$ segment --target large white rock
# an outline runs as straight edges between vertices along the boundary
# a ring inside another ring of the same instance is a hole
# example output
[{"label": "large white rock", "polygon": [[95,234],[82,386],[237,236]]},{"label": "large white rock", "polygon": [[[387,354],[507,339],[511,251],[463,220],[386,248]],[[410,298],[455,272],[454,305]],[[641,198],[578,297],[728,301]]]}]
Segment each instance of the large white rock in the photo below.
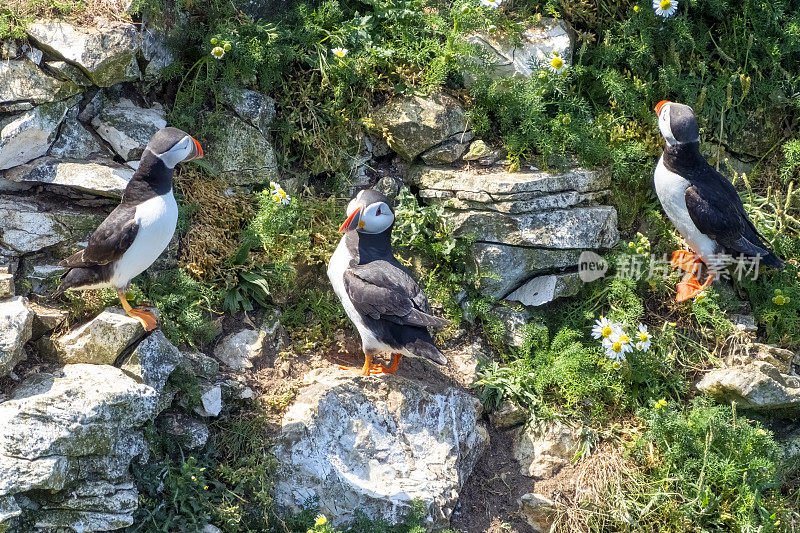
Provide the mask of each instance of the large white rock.
[{"label": "large white rock", "polygon": [[139,321],[127,315],[120,309],[109,309],[75,330],[53,340],[57,359],[68,364],[76,363],[113,364],[126,348],[134,343],[144,335],[144,329]]},{"label": "large white rock", "polygon": [[[526,29],[521,35],[518,41],[508,34],[483,32],[470,35],[466,38],[467,42],[477,47],[481,55],[470,59],[480,71],[494,78],[510,78],[514,77],[527,78],[533,74],[535,68],[548,68],[556,52],[568,66],[572,59],[572,40],[565,21],[549,18],[543,18],[537,24]],[[465,72],[465,81],[469,86],[476,79],[471,72]]]},{"label": "large white rock", "polygon": [[181,352],[166,337],[161,330],[155,330],[138,344],[131,354],[125,360],[120,368],[138,382],[143,383],[160,392],[165,386],[167,381],[173,370],[182,362]]},{"label": "large white rock", "polygon": [[294,403],[285,414],[274,454],[281,463],[275,487],[275,500],[283,508],[298,509],[310,498],[317,498],[322,512],[340,524],[351,520],[356,509],[371,517],[397,521],[407,512],[413,499],[426,503],[429,524],[434,527],[446,525],[458,499],[459,492],[479,457],[488,446],[488,434],[479,421],[481,410],[478,400],[461,390],[393,376],[373,377],[354,376],[336,369],[318,369],[308,374]]},{"label": "large white rock", "polygon": [[155,133],[166,126],[165,112],[162,106],[157,104],[150,108],[143,108],[136,105],[128,99],[122,98],[118,102],[105,104],[100,111],[92,120],[92,125],[100,136],[111,146],[114,151],[127,161],[138,160],[147,144]]},{"label": "large white rock", "polygon": [[58,128],[65,116],[70,104],[62,101],[49,104],[44,104],[24,113],[0,119],[0,170],[4,170],[27,162],[46,154],[55,139]]},{"label": "large white rock", "polygon": [[61,100],[80,92],[80,88],[72,82],[59,80],[48,75],[34,63],[28,60],[0,61],[0,112],[4,106],[18,102],[26,102],[36,104]]},{"label": "large white rock", "polygon": [[713,370],[706,373],[697,385],[698,389],[725,403],[736,402],[738,408],[756,410],[784,416],[795,416],[800,413],[800,377],[790,372],[783,372],[771,363],[764,360],[756,360],[750,364],[728,368]]},{"label": "large white rock", "polygon": [[228,89],[223,92],[223,96],[227,104],[234,110],[237,115],[251,125],[255,127],[264,135],[268,135],[270,126],[274,120],[275,114],[275,101],[271,97],[255,91],[249,90],[236,90]]},{"label": "large white rock", "polygon": [[34,314],[27,304],[27,299],[20,295],[9,300],[0,302],[0,377],[6,376],[12,372],[15,365],[25,357],[23,346],[31,337]]},{"label": "large white rock", "polygon": [[27,30],[28,34],[39,47],[46,51],[81,67],[94,84],[103,87],[108,87],[120,82],[139,80],[140,74],[136,59],[141,47],[141,38],[135,25],[121,22],[101,21],[95,27],[78,27],[65,22],[39,22],[28,25]]},{"label": "large white rock", "polygon": [[[17,505],[36,508],[35,519],[39,528],[67,527],[77,531],[105,531],[132,525],[137,494],[129,473],[131,459],[148,452],[141,427],[157,414],[158,392],[151,387],[137,382],[119,369],[108,365],[66,365],[58,374],[36,374],[28,377],[16,390],[11,400],[0,403],[0,499],[12,497]],[[0,530],[5,525],[0,516]]]},{"label": "large white rock", "polygon": [[89,236],[103,219],[99,216],[69,207],[23,200],[18,197],[0,197],[0,256],[5,254],[15,256],[39,251],[63,243],[79,242]]},{"label": "large white rock", "polygon": [[6,172],[5,177],[8,181],[32,186],[39,184],[52,185],[74,189],[98,195],[119,198],[135,172],[131,168],[117,163],[110,159],[98,159],[86,161],[71,159],[64,160],[46,156],[13,168]]}]

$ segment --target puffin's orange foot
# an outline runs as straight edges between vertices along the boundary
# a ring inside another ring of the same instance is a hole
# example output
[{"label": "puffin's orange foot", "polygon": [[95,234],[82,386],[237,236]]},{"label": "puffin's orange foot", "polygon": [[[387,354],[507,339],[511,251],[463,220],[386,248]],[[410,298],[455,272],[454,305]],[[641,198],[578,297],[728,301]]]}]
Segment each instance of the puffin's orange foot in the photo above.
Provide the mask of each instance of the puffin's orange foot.
[{"label": "puffin's orange foot", "polygon": [[393,354],[393,364],[389,367],[379,364],[373,364],[370,356],[365,356],[365,365],[361,368],[356,368],[339,365],[340,370],[347,370],[360,373],[365,376],[383,374],[391,374],[395,373],[399,365],[399,361],[402,356],[401,354]]},{"label": "puffin's orange foot", "polygon": [[688,300],[695,297],[702,292],[706,285],[701,286],[696,277],[693,275],[687,280],[683,280],[677,284],[677,288],[676,301],[681,302]]},{"label": "puffin's orange foot", "polygon": [[157,328],[157,318],[153,312],[143,308],[133,308],[127,311],[128,315],[138,320],[147,332],[152,331]]},{"label": "puffin's orange foot", "polygon": [[686,250],[677,250],[673,252],[670,263],[675,268],[679,268],[685,271],[695,273],[699,259],[693,252]]}]

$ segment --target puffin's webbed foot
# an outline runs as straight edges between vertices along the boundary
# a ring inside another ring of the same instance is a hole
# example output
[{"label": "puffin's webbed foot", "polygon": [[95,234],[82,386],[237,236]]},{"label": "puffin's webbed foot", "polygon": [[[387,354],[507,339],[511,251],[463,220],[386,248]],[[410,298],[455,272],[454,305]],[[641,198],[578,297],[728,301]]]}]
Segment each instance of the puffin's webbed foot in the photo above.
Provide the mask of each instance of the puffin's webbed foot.
[{"label": "puffin's webbed foot", "polygon": [[348,370],[360,373],[365,376],[383,374],[391,374],[395,373],[399,365],[399,362],[402,355],[398,353],[393,353],[393,362],[391,366],[387,367],[381,364],[376,364],[372,363],[372,356],[365,354],[365,362],[363,367],[359,369],[345,366],[338,367],[343,370]]},{"label": "puffin's webbed foot", "polygon": [[706,278],[705,282],[701,285],[696,277],[692,275],[687,279],[683,280],[677,284],[677,288],[676,301],[681,302],[694,298],[704,291],[713,281],[715,277],[713,273],[709,273]]},{"label": "puffin's webbed foot", "polygon": [[697,269],[697,263],[701,260],[694,253],[688,250],[677,250],[673,252],[670,263],[672,267],[679,268],[684,271],[694,273]]},{"label": "puffin's webbed foot", "polygon": [[117,289],[117,294],[126,313],[133,318],[137,319],[142,325],[146,332],[150,332],[157,328],[157,318],[153,312],[144,308],[132,308],[127,301],[126,295],[124,289]]}]

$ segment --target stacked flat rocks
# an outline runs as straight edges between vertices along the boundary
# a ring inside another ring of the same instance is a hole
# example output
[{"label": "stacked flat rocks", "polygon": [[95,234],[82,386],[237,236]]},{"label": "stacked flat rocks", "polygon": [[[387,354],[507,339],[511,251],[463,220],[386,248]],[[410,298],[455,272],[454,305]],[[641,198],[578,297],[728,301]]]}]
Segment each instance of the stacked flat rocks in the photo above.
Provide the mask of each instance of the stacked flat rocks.
[{"label": "stacked flat rocks", "polygon": [[609,176],[601,172],[578,169],[562,172],[529,171],[512,173],[497,167],[485,169],[473,167],[452,168],[415,165],[409,169],[406,178],[410,185],[418,188],[420,197],[445,205],[445,215],[451,222],[455,235],[474,237],[473,251],[484,294],[533,306],[544,304],[558,297],[575,294],[581,283],[576,271],[579,255],[584,250],[603,250],[613,247],[618,241],[617,217],[615,208],[598,204],[608,194]]}]

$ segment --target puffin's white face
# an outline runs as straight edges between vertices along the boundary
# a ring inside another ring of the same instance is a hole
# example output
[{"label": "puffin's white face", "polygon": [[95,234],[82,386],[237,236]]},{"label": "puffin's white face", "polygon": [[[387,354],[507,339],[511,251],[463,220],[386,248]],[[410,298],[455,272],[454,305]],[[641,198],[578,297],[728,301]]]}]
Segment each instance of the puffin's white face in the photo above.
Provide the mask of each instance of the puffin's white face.
[{"label": "puffin's white face", "polygon": [[658,114],[658,122],[659,130],[669,146],[674,146],[678,144],[672,132],[670,124],[670,103],[666,103],[660,107]]},{"label": "puffin's white face", "polygon": [[163,153],[155,155],[161,159],[168,168],[173,168],[179,163],[183,161],[201,158],[203,155],[202,149],[199,144],[192,137],[187,135],[171,147],[170,149]]},{"label": "puffin's white face", "polygon": [[691,107],[683,104],[666,101],[661,101],[655,108],[658,118],[659,130],[669,146],[673,146],[690,143],[695,143],[699,142],[699,128],[697,120]]},{"label": "puffin's white face", "polygon": [[360,191],[358,195],[349,202],[347,209],[347,219],[341,226],[340,231],[345,232],[353,230],[357,230],[363,233],[374,234],[382,233],[390,227],[394,221],[394,215],[389,205],[382,201],[374,202],[364,207],[363,196],[364,191]]}]

